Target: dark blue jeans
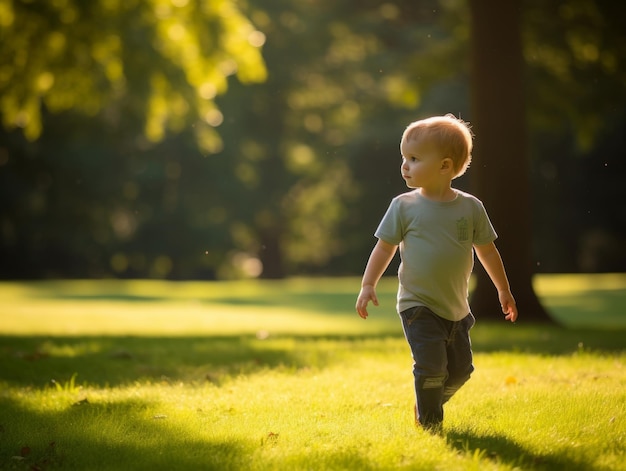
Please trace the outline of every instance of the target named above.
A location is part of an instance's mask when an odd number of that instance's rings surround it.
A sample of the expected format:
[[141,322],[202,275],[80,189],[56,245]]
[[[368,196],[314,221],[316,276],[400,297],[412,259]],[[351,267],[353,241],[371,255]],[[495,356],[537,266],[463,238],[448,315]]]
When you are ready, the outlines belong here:
[[421,425],[427,428],[439,426],[443,420],[443,406],[469,378],[473,371],[471,343],[469,332],[476,321],[471,313],[462,320],[455,322],[441,318],[424,306],[416,306],[400,313],[405,336],[411,349],[414,362],[413,372],[415,382],[416,404],[416,418]]

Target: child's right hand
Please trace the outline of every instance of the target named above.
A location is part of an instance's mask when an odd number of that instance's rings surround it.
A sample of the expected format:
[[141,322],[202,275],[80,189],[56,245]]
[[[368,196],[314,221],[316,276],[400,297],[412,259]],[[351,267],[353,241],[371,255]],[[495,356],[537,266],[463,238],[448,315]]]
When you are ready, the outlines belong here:
[[356,309],[358,313],[361,318],[366,319],[369,314],[367,310],[367,306],[370,300],[375,307],[379,305],[375,289],[372,285],[364,285],[361,289],[357,299],[356,305]]
[[515,300],[509,289],[503,291],[499,291],[498,294],[499,299],[502,309],[502,311],[505,315],[505,319],[515,324],[518,316],[518,312]]

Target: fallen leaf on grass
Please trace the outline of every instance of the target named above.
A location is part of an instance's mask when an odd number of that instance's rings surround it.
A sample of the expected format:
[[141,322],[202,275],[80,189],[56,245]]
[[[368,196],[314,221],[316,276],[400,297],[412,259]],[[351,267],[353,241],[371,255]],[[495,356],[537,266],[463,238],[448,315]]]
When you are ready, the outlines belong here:
[[279,437],[279,433],[269,432],[266,437],[262,440],[262,445],[266,445],[267,444],[272,445],[276,445]]
[[512,376],[508,376],[505,380],[505,384],[508,385],[512,385],[517,384],[518,381],[516,377]]

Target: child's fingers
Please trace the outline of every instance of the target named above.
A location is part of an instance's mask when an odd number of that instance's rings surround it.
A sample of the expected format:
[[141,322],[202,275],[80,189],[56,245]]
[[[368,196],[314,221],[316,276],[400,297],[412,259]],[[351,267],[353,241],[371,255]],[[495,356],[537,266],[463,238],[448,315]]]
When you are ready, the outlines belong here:
[[357,311],[360,317],[364,319],[366,319],[368,316],[368,312],[366,306],[366,305],[361,307],[357,305]]
[[355,308],[356,307],[357,312],[361,318],[366,319],[368,315],[367,308],[367,306],[368,300],[364,300],[360,298],[357,301]]
[[378,299],[375,293],[370,293],[369,295],[365,295],[361,296],[357,299],[356,307],[357,313],[358,311],[359,316],[366,320],[369,314],[367,310],[367,304],[371,301],[375,307],[379,305]]
[[509,303],[507,302],[503,307],[502,309],[504,314],[506,314],[505,319],[514,322],[516,321],[518,313],[515,304]]

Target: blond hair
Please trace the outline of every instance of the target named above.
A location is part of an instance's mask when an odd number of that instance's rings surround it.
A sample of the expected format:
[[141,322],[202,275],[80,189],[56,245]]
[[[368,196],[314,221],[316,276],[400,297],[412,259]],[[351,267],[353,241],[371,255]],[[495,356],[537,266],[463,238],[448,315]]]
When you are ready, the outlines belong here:
[[473,146],[473,136],[469,124],[451,114],[443,116],[437,116],[415,121],[408,125],[403,134],[402,141],[408,141],[412,140],[423,139],[437,147],[443,158],[449,158],[453,161],[454,178],[458,177],[464,174],[471,162],[471,154]]

